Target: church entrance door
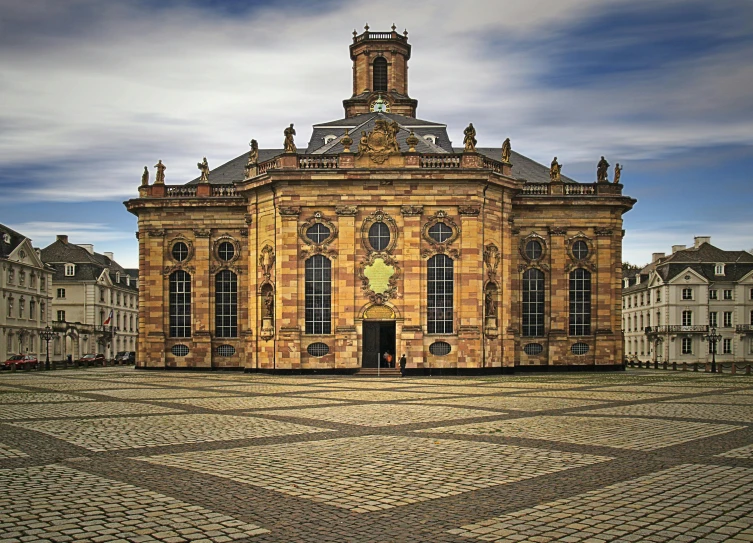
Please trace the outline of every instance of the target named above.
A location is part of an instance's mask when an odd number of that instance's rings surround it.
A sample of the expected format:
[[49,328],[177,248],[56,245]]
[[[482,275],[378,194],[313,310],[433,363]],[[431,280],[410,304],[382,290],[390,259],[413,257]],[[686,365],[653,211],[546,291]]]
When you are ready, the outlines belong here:
[[389,352],[393,357],[393,364],[396,363],[397,358],[395,350],[396,346],[396,334],[395,321],[364,321],[363,326],[362,359],[362,367],[367,368],[377,368],[379,363],[385,364],[382,357],[385,352]]

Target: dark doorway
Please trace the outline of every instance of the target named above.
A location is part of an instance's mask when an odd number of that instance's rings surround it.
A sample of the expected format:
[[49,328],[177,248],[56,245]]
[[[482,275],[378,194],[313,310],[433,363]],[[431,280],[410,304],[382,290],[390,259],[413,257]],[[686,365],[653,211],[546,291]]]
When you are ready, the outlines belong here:
[[363,330],[362,367],[367,368],[377,368],[380,361],[385,368],[382,357],[385,352],[389,352],[393,357],[393,365],[398,358],[395,351],[396,341],[395,321],[363,321]]

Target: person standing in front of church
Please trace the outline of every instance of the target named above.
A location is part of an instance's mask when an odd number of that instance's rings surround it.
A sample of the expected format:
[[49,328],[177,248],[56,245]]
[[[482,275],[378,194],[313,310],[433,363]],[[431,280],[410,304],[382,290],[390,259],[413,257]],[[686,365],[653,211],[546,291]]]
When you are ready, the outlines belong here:
[[407,362],[405,353],[404,355],[403,353],[399,360],[399,365],[402,378],[403,377],[405,376],[405,371]]

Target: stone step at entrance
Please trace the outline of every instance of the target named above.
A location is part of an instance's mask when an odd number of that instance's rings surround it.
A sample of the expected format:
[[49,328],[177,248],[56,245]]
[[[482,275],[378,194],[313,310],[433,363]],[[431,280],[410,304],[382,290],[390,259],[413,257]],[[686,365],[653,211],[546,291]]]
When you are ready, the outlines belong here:
[[378,368],[361,368],[356,374],[357,376],[392,377],[400,377],[400,372],[399,368],[380,368],[378,373]]

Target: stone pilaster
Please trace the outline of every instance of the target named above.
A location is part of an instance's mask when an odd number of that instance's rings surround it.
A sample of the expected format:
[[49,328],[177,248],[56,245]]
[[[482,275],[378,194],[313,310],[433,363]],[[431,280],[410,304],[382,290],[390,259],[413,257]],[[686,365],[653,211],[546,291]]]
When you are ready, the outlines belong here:
[[555,227],[550,229],[550,253],[551,273],[548,274],[549,282],[547,295],[549,306],[549,365],[561,365],[566,363],[568,352],[569,308],[568,304],[569,282],[569,274],[565,272],[569,261],[566,244],[566,229]]
[[333,291],[333,324],[336,337],[335,354],[335,368],[356,368],[360,366],[354,317],[358,310],[356,303],[357,290],[356,285],[356,256],[359,240],[356,232],[355,219],[357,212],[357,206],[338,206],[336,210],[339,234],[338,243],[338,259],[333,262],[337,270],[335,287]]
[[421,219],[423,212],[423,206],[402,206],[401,211],[403,226],[401,234],[403,275],[402,286],[403,296],[401,314],[403,318],[402,331],[398,338],[399,345],[406,354],[407,368],[416,368],[423,367],[424,359],[423,332],[422,322],[426,322],[425,305],[422,301],[426,293],[425,276],[426,261],[421,256]]
[[305,323],[299,323],[299,300],[304,298],[303,288],[299,288],[299,271],[302,265],[299,261],[299,253],[297,229],[299,216],[301,209],[296,206],[280,206],[276,221],[278,248],[275,265],[277,283],[286,286],[277,290],[275,309],[275,325],[278,336],[276,343],[276,369],[300,369],[300,343],[301,327]]
[[483,248],[482,232],[479,219],[480,207],[471,205],[459,206],[461,232],[460,239],[460,260],[456,264],[457,276],[455,282],[456,307],[458,308],[458,328],[459,343],[457,361],[458,367],[474,367],[482,357],[481,344],[483,325],[483,299],[484,267],[480,264],[483,260],[482,254]]
[[194,261],[195,269],[192,279],[192,321],[193,347],[188,358],[189,367],[210,368],[212,363],[211,332],[213,328],[213,294],[212,277],[210,271],[211,249],[210,229],[194,229],[195,240],[194,247],[195,252]]

